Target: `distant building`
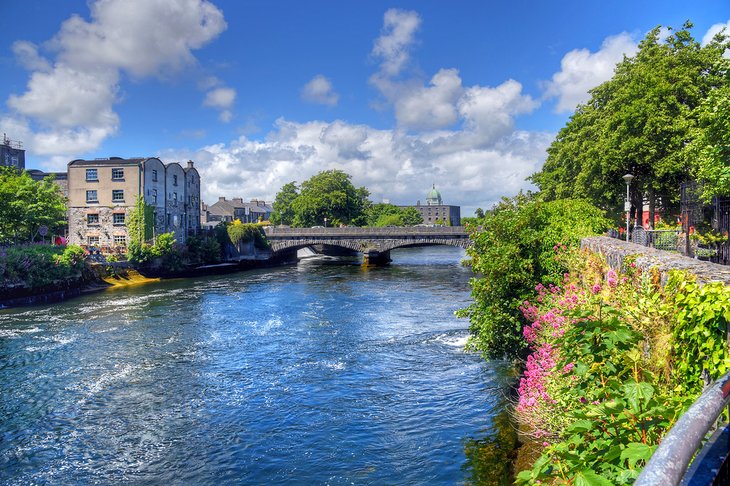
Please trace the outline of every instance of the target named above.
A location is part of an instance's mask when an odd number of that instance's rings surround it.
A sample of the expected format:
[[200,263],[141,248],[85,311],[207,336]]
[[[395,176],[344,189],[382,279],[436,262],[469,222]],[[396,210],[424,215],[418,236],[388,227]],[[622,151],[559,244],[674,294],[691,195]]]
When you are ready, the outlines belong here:
[[436,224],[437,221],[443,224],[453,226],[460,226],[460,206],[447,205],[443,204],[442,196],[434,184],[426,197],[426,205],[421,205],[419,200],[415,206],[409,206],[418,210],[422,217],[424,224]]
[[0,166],[15,167],[21,169],[25,169],[25,152],[22,147],[22,143],[18,141],[13,141],[7,138],[6,134],[3,134],[3,138],[0,142]]
[[49,176],[53,176],[55,184],[59,186],[59,188],[64,196],[68,198],[68,176],[67,172],[46,172],[36,169],[30,169],[25,171],[30,175],[33,180],[40,181],[44,179]]
[[234,198],[229,200],[224,197],[219,197],[218,201],[211,205],[204,205],[204,210],[201,214],[201,224],[206,227],[213,227],[222,222],[232,222],[239,219],[242,223],[253,223],[261,221],[268,221],[273,211],[272,207],[266,204],[264,200],[253,199],[248,203],[243,201],[243,198]]
[[126,246],[130,240],[126,224],[138,197],[143,197],[146,204],[153,207],[153,231],[155,235],[173,231],[178,242],[185,243],[188,235],[197,233],[200,228],[200,177],[191,160],[184,169],[179,163],[164,164],[159,158],[138,158],[126,159],[112,157],[108,159],[74,160],[68,164],[68,243],[106,247]]

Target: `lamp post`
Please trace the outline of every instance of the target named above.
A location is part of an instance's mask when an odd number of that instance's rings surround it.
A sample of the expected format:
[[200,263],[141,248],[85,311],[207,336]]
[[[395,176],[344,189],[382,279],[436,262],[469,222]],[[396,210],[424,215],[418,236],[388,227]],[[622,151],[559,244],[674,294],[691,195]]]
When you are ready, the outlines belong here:
[[626,196],[624,209],[626,212],[626,219],[627,217],[626,226],[626,241],[629,242],[630,218],[630,210],[631,206],[630,199],[630,190],[629,190],[631,182],[634,177],[632,174],[627,174],[622,177],[626,183]]
[[324,221],[324,227],[327,227],[327,219],[325,216]]

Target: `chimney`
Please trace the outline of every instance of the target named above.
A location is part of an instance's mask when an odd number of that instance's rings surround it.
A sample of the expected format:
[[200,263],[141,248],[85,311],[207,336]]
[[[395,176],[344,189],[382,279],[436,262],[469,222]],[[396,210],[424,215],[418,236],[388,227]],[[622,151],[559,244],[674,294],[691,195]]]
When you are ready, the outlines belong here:
[[224,197],[219,197],[218,200],[220,202],[225,202],[226,200],[226,198]]
[[242,205],[243,203],[243,198],[234,198],[233,197],[232,202],[237,203]]
[[187,163],[187,168],[190,169],[194,168],[194,162],[192,160],[188,160]]

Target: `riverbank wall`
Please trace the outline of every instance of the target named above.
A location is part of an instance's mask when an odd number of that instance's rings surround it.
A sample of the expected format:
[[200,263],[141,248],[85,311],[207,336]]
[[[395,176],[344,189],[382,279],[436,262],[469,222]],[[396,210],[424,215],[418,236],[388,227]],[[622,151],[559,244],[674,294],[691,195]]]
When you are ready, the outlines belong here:
[[610,267],[616,271],[620,271],[629,257],[632,263],[643,271],[655,274],[663,286],[666,282],[670,271],[675,270],[684,271],[696,276],[699,283],[705,283],[713,281],[719,281],[730,286],[730,267],[687,257],[676,253],[655,249],[613,238],[602,236],[585,238],[581,240],[581,248],[602,256]]

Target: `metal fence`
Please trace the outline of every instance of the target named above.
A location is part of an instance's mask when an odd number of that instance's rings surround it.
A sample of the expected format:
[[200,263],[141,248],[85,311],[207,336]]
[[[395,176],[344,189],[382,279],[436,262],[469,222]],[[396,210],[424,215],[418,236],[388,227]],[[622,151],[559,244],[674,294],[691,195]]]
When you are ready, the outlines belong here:
[[678,250],[680,230],[646,230],[640,227],[639,228],[635,228],[631,236],[632,242],[661,250],[677,252]]
[[718,418],[730,401],[730,373],[727,373],[707,389],[680,418],[664,438],[635,482],[636,486],[671,486],[680,484],[693,485],[728,484],[727,469],[727,460],[728,452],[727,439],[729,431],[727,425],[719,428],[705,444],[688,471],[688,466],[707,436],[716,426]]

